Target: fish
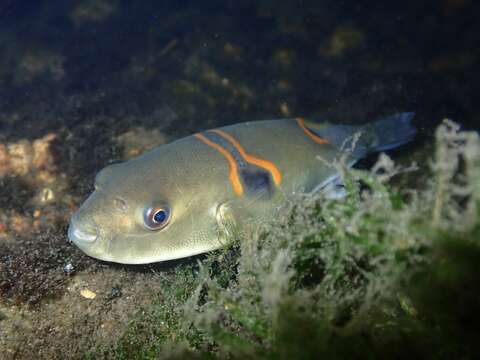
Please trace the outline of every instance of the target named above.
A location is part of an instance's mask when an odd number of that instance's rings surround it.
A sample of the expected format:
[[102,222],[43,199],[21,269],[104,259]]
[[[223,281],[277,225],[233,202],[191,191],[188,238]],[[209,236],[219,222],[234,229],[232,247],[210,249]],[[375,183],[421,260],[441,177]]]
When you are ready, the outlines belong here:
[[99,171],[95,178],[93,191],[71,218],[67,238],[89,256],[104,261],[127,264],[144,264],[184,258],[218,249],[226,245],[233,230],[246,228],[275,218],[292,195],[329,191],[334,197],[341,185],[340,175],[333,162],[344,156],[349,167],[371,153],[389,150],[409,142],[414,138],[417,129],[411,124],[415,113],[403,112],[361,126],[338,125],[299,118],[245,122],[197,133],[160,146],[126,162],[112,164]]

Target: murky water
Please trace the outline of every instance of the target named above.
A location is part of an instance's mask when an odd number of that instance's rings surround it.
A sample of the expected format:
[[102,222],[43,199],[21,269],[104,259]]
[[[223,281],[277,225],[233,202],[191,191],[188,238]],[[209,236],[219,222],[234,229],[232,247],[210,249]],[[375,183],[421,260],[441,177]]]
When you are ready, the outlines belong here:
[[[245,121],[301,116],[347,123],[364,123],[391,113],[413,111],[417,113],[415,123],[420,130],[418,159],[428,156],[434,128],[445,118],[453,119],[467,129],[480,129],[480,112],[477,99],[480,90],[479,53],[480,27],[477,20],[480,4],[472,0],[435,0],[395,2],[371,1],[366,5],[356,1],[178,1],[79,0],[74,2],[2,0],[0,4],[0,299],[0,330],[4,318],[15,319],[19,316],[12,306],[22,309],[45,305],[48,299],[63,299],[62,307],[77,302],[80,289],[90,287],[102,265],[86,257],[66,242],[66,225],[71,214],[90,190],[95,173],[109,163],[131,158],[153,147],[200,130]],[[149,297],[136,293],[127,301],[128,290],[123,290],[123,308],[132,311]],[[118,274],[110,268],[108,273],[113,282],[131,282],[136,273]],[[31,322],[43,328],[51,317],[28,315]],[[110,292],[113,285],[99,280],[99,291]],[[42,348],[47,350],[55,341],[44,338]],[[142,273],[140,281],[150,285],[148,275]],[[71,277],[71,267],[80,277]]]

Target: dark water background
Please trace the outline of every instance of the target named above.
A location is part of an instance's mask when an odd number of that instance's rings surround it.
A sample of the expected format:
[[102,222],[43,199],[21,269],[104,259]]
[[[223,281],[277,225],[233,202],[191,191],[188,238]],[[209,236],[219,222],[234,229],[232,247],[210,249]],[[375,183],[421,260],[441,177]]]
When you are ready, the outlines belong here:
[[36,137],[59,127],[72,127],[100,116],[115,118],[112,122],[97,122],[99,126],[124,128],[127,116],[130,124],[155,127],[178,137],[203,128],[241,121],[296,116],[323,115],[335,121],[362,122],[395,111],[417,111],[417,124],[428,130],[447,116],[469,127],[477,127],[480,114],[476,101],[480,89],[478,69],[480,28],[476,15],[480,14],[480,4],[472,0],[370,1],[365,4],[354,1],[126,1],[87,0],[81,1],[15,1],[3,0],[0,5],[0,138],[7,139]]

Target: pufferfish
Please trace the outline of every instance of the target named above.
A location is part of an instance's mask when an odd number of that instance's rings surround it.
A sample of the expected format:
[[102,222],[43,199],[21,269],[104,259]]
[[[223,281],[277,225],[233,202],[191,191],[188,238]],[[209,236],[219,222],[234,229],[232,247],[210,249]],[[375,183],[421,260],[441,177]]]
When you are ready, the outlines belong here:
[[388,150],[411,141],[417,131],[411,123],[414,113],[401,113],[361,126],[338,125],[312,122],[301,118],[246,122],[198,133],[158,147],[132,160],[107,166],[96,175],[93,192],[72,217],[68,231],[68,238],[88,255],[106,261],[129,264],[142,264],[182,258],[215,250],[225,245],[225,239],[232,224],[240,230],[252,223],[273,219],[291,194],[325,191],[337,191],[340,176],[337,168],[331,165],[337,159],[344,156],[349,167],[369,153]]

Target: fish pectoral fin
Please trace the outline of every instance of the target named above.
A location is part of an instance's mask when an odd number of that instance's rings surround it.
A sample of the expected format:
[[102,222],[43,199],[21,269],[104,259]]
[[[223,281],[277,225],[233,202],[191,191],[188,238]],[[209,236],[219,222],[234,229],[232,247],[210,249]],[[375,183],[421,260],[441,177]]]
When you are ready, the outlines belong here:
[[321,192],[328,199],[341,199],[346,196],[346,192],[343,180],[339,174],[336,174],[320,184],[313,190],[313,193],[317,192]]
[[345,197],[347,193],[344,185],[343,182],[333,182],[329,184],[322,190],[322,191],[327,199],[341,199]]
[[223,243],[227,244],[234,240],[238,232],[238,228],[234,212],[230,204],[226,203],[222,203],[217,206],[216,215],[216,219],[219,236],[219,240]]

